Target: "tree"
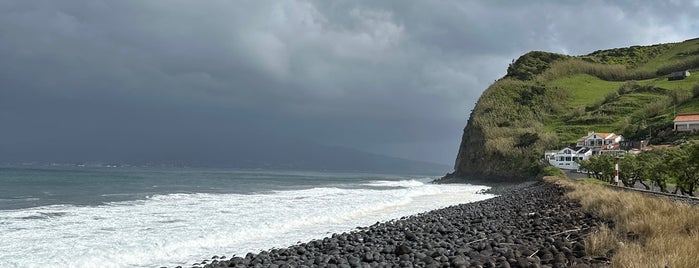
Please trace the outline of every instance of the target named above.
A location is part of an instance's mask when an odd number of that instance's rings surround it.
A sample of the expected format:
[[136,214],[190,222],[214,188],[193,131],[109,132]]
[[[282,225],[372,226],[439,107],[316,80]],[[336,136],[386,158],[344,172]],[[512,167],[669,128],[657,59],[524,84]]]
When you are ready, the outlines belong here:
[[619,173],[619,177],[624,186],[629,187],[634,187],[637,182],[641,183],[645,188],[646,190],[650,190],[649,186],[643,182],[643,173],[646,166],[640,161],[638,156],[630,154],[619,160],[619,167],[620,171]]
[[588,178],[593,177],[591,178],[599,179],[598,176],[597,172],[593,172],[591,162],[588,158],[588,160],[576,160],[576,161],[579,165],[579,169],[582,170],[586,171]]
[[602,154],[591,157],[587,160],[580,161],[579,163],[581,169],[586,169],[588,172],[588,176],[592,175],[594,178],[611,183],[614,176],[614,156],[607,154]]
[[646,180],[651,182],[659,187],[661,192],[667,192],[667,184],[666,182],[669,176],[666,163],[664,161],[668,153],[666,149],[655,149],[639,154],[639,161],[643,162],[643,168],[641,174],[642,179]]
[[610,154],[602,154],[594,157],[595,164],[597,168],[601,174],[602,180],[612,183],[614,177],[615,171],[614,167],[615,157]]
[[699,183],[699,163],[697,162],[699,153],[699,145],[696,143],[690,143],[669,152],[667,162],[668,168],[668,172],[674,176],[677,182],[674,194],[679,190],[682,194],[693,195],[695,189]]

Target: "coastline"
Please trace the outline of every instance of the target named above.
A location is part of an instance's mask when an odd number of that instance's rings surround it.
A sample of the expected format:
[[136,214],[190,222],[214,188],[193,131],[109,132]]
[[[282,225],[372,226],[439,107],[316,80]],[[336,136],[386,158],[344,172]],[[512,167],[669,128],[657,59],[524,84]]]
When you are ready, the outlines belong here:
[[604,221],[582,211],[579,204],[563,197],[565,190],[555,184],[539,181],[515,184],[494,186],[494,191],[501,196],[482,201],[452,206],[365,227],[359,227],[354,231],[294,245],[287,248],[275,249],[230,258],[218,257],[203,261],[192,267],[380,267],[389,266],[412,267],[479,267],[557,267],[561,266],[596,267],[608,265],[608,260],[587,257],[582,239]]

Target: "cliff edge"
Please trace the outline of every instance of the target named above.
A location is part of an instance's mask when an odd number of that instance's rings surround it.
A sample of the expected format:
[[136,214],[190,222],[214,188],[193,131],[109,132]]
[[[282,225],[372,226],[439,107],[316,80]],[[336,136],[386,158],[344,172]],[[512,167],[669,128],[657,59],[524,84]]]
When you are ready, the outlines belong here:
[[506,75],[496,81],[483,92],[471,113],[463,134],[453,172],[442,178],[442,182],[469,180],[474,181],[519,181],[540,177],[545,165],[541,159],[544,151],[568,146],[589,131],[620,133],[629,138],[644,137],[653,131],[654,138],[670,137],[674,106],[679,111],[697,109],[699,102],[699,77],[693,75],[680,82],[668,81],[667,76],[671,72],[688,70],[695,72],[699,66],[699,39],[692,39],[685,42],[600,50],[581,56],[573,56],[537,51],[529,52],[510,64]]

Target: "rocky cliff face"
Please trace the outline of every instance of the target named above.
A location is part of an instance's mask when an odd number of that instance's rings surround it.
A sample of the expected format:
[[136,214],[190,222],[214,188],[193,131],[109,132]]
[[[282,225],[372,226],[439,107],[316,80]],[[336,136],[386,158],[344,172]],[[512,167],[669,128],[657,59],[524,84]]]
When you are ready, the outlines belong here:
[[464,179],[474,181],[516,181],[525,180],[533,177],[537,171],[519,169],[513,161],[505,155],[487,150],[486,145],[487,142],[483,128],[476,124],[473,119],[469,119],[463,133],[462,140],[456,160],[453,173],[447,175],[445,179]]
[[568,58],[570,56],[543,52],[531,52],[521,57],[508,68],[508,74],[493,84],[482,94],[472,112],[463,133],[462,140],[456,160],[453,173],[447,175],[445,179],[461,179],[487,181],[513,181],[529,179],[539,175],[541,168],[538,159],[546,145],[557,142],[554,135],[548,135],[544,129],[544,121],[548,114],[554,112],[557,99],[565,98],[557,88],[550,88],[532,78],[548,69],[551,63]]

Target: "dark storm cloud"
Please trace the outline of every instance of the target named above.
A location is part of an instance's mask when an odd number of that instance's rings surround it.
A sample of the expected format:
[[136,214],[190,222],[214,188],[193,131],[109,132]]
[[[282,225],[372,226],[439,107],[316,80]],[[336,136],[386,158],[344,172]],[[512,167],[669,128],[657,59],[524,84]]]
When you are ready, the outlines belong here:
[[543,50],[581,55],[602,48],[681,41],[699,35],[697,21],[691,18],[699,11],[697,1],[526,1],[414,1],[56,1],[40,1],[2,1],[0,5],[0,148],[24,155],[16,159],[30,159],[38,154],[71,155],[98,158],[105,154],[133,157],[134,151],[160,152],[163,156],[174,147],[191,152],[244,137],[252,143],[263,143],[267,135],[352,147],[390,155],[447,163],[453,159],[468,112],[482,91],[505,72],[508,62],[529,50]]

